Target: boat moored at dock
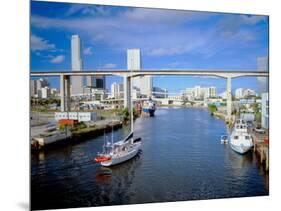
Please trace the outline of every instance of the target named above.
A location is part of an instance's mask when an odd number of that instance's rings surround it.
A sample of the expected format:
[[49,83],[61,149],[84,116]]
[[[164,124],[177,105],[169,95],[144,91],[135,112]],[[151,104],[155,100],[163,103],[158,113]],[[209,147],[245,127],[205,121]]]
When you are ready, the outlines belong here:
[[156,107],[155,102],[150,99],[146,101],[145,101],[142,108],[142,113],[145,115],[154,116],[155,110],[156,112]]
[[239,119],[237,120],[236,121],[233,130],[230,137],[230,145],[232,149],[236,152],[240,154],[244,154],[250,150],[253,146],[253,143],[251,135],[248,132],[247,125],[244,120],[240,119]]

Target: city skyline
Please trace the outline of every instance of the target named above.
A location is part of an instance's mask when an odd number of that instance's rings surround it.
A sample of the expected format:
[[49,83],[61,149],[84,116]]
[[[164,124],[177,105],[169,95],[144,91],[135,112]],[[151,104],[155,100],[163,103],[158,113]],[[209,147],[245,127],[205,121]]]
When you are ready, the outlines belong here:
[[[257,59],[261,57],[268,57],[268,18],[264,16],[233,14],[151,9],[77,4],[41,2],[31,2],[31,71],[42,70],[63,70],[70,69],[71,61],[70,39],[73,34],[77,34],[81,37],[83,52],[83,62],[84,70],[91,69],[126,69],[126,54],[127,48],[139,48],[142,53],[142,69],[159,68],[185,68],[208,69],[212,68],[221,69],[248,69],[257,70]],[[217,78],[197,77],[162,76],[153,78],[153,86],[165,88],[172,92],[196,85],[216,86],[220,93],[226,88],[226,82],[222,79]],[[233,89],[240,87],[258,90],[257,78],[240,78],[233,80]],[[108,77],[107,90],[113,81],[122,82],[122,78],[114,77]],[[49,80],[52,86],[58,87],[58,79]],[[52,4],[52,10],[45,6]],[[138,30],[132,25],[138,23]],[[103,25],[95,29],[98,24]],[[121,19],[125,24],[120,24]],[[109,35],[114,31],[114,36]],[[43,6],[45,10],[40,10]],[[131,37],[135,37],[134,42]],[[37,13],[33,11],[41,11]],[[155,13],[159,15],[151,15]]]

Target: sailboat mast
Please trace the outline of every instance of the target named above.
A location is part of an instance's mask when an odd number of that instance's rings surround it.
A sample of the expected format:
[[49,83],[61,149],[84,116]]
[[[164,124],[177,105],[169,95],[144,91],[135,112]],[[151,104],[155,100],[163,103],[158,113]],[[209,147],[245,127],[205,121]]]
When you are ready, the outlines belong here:
[[132,77],[130,77],[130,105],[131,111],[130,112],[131,116],[130,114],[131,118],[130,116],[131,122],[131,132],[133,132],[133,93],[132,95],[133,90],[132,81]]
[[112,147],[113,145],[113,125],[112,123],[112,128],[111,137]]

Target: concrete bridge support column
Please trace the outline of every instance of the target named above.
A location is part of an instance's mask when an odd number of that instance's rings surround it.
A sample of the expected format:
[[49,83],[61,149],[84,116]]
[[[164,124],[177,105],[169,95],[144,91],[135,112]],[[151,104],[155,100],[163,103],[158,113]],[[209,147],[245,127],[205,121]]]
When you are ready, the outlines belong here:
[[232,102],[231,87],[231,77],[227,77],[227,118],[229,119],[231,118],[232,108]]
[[70,76],[66,76],[62,75],[60,77],[60,92],[61,106],[61,110],[62,112],[71,110],[70,109]]
[[132,82],[131,77],[124,76],[124,108],[126,108],[127,107],[130,112],[131,100],[131,92],[132,94],[131,88]]
[[65,76],[65,107],[66,111],[70,111],[71,102],[70,101],[70,76]]

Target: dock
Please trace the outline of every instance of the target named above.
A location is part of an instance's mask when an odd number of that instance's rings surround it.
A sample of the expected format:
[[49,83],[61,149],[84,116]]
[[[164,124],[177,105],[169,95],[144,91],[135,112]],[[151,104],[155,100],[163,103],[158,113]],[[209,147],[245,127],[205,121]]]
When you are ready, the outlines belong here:
[[255,132],[252,129],[251,134],[253,140],[254,148],[254,153],[256,153],[258,155],[260,164],[263,165],[264,165],[266,171],[269,171],[269,143],[268,132],[267,132],[263,134]]
[[37,151],[55,146],[69,144],[77,143],[86,140],[100,136],[113,130],[116,130],[123,127],[123,122],[121,121],[112,121],[110,122],[105,122],[102,124],[98,124],[83,128],[68,130],[65,131],[67,132],[58,131],[54,131],[51,133],[45,134],[43,135],[41,134],[35,137],[32,137],[31,143],[31,147],[32,151]]

